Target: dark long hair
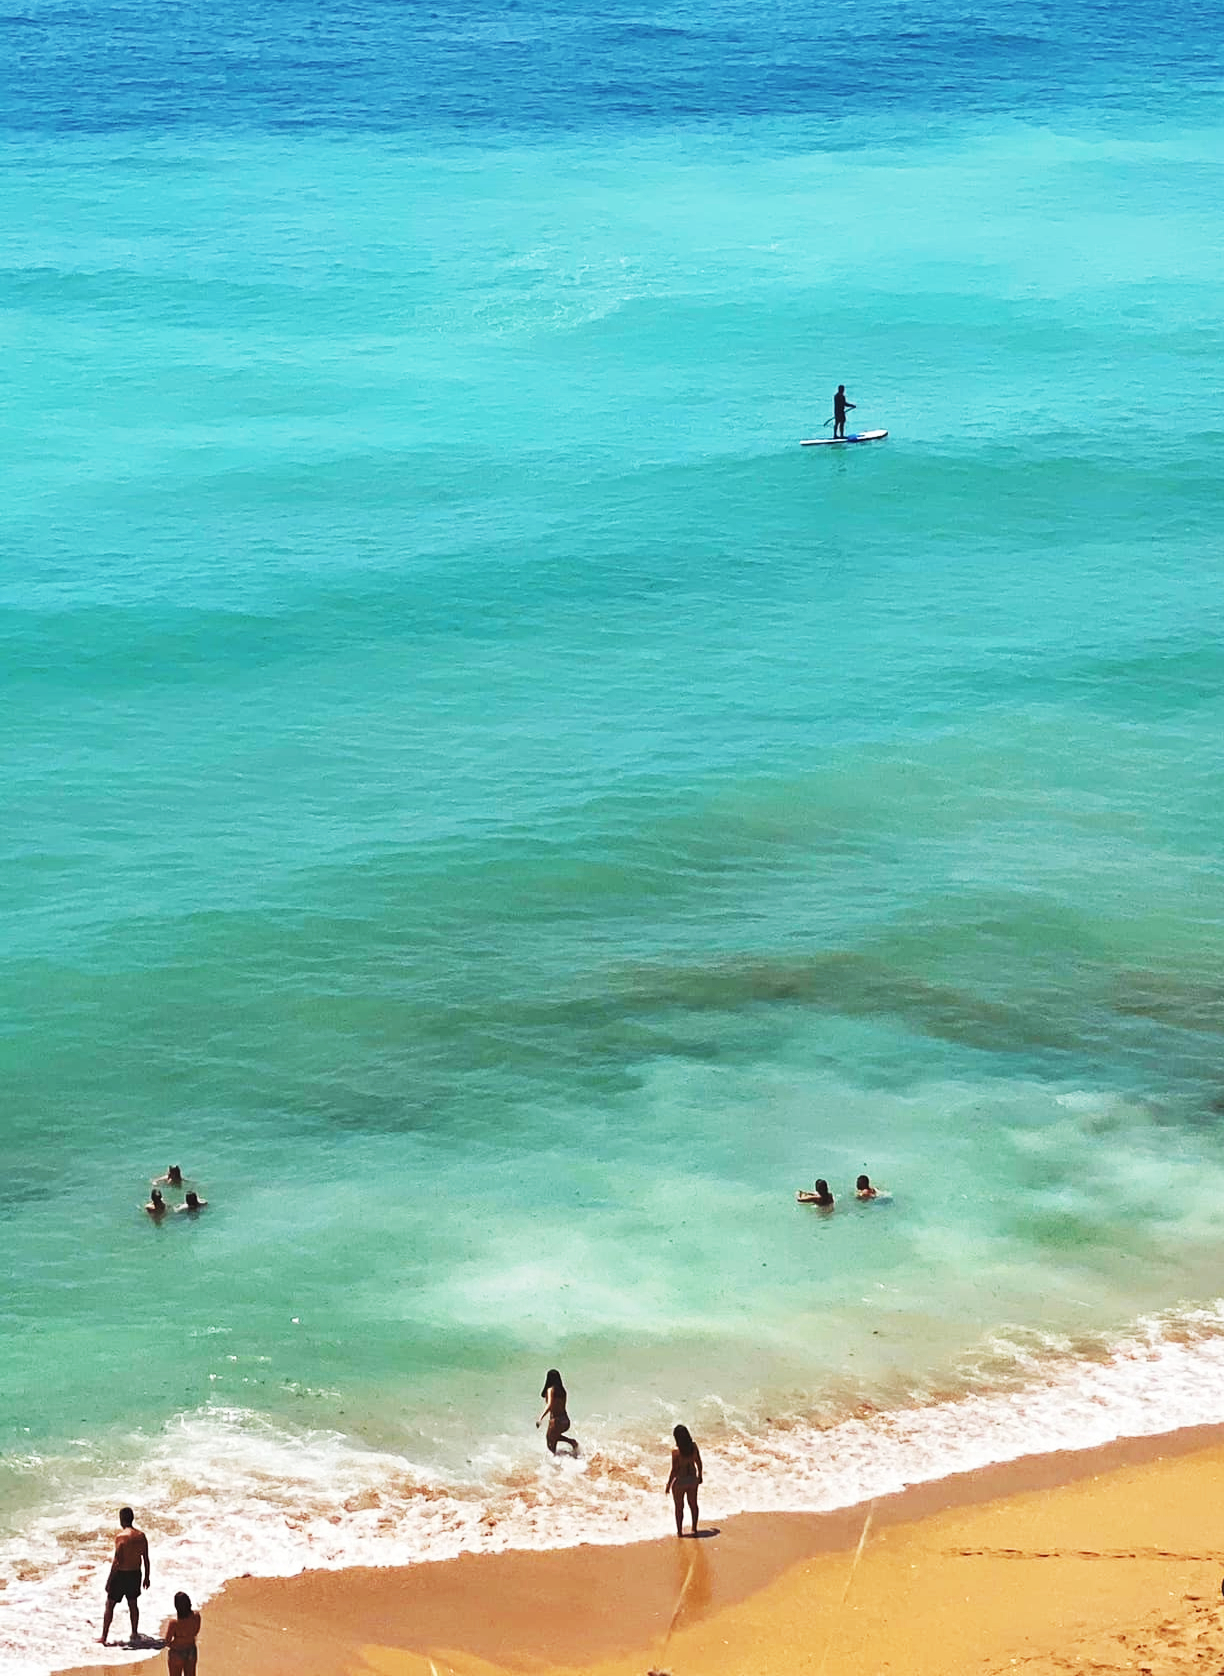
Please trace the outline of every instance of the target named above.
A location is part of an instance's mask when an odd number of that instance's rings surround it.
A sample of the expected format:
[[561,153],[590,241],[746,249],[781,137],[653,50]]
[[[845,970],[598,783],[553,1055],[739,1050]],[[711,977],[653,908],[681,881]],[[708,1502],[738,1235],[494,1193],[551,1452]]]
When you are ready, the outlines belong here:
[[673,1429],[673,1436],[680,1454],[689,1459],[695,1454],[696,1446],[692,1437],[687,1427],[678,1423]]
[[546,1373],[544,1386],[541,1392],[541,1398],[547,1400],[549,1388],[555,1388],[563,1401],[566,1396],[566,1391],[559,1371],[551,1367]]
[[177,1592],[174,1597],[174,1603],[177,1616],[182,1619],[192,1613],[192,1604],[189,1595],[184,1592]]

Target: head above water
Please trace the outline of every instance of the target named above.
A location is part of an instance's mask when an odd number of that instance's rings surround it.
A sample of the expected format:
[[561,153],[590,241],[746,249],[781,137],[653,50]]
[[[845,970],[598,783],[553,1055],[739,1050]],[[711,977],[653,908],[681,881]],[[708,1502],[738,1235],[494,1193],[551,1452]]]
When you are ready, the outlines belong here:
[[687,1427],[682,1424],[677,1424],[673,1430],[673,1437],[681,1456],[690,1457],[695,1453],[695,1444]]
[[829,1194],[829,1186],[826,1178],[817,1178],[814,1183],[814,1190],[819,1194]]
[[189,1208],[199,1208],[200,1202],[197,1193],[193,1190],[189,1190],[186,1195],[185,1202]]
[[856,1182],[856,1190],[861,1190],[868,1189],[871,1185],[868,1175],[864,1173],[859,1175]]
[[187,1593],[181,1591],[174,1594],[174,1603],[176,1614],[179,1618],[187,1617],[193,1611],[191,1600]]
[[557,1389],[564,1397],[565,1389],[559,1370],[551,1368],[546,1372],[544,1386],[541,1392],[541,1399],[547,1398],[550,1389]]
[[169,1183],[175,1185],[181,1185],[182,1181],[182,1175],[181,1166],[177,1165],[170,1165],[167,1169],[166,1175]]
[[844,384],[839,384],[838,389],[838,394],[844,394],[845,388]]
[[151,1202],[159,1206],[164,1203],[163,1195],[159,1188],[154,1187],[151,1191]]
[[119,1517],[120,1525],[125,1528],[129,1528],[133,1526],[134,1522],[134,1512],[132,1508],[125,1506],[119,1510]]

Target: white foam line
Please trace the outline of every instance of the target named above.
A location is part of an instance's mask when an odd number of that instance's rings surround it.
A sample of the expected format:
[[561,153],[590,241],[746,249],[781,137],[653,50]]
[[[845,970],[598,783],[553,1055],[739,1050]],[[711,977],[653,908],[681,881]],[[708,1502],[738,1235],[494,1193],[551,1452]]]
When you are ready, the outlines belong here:
[[[658,1438],[584,1434],[584,1458],[560,1464],[509,1438],[486,1456],[498,1462],[481,1481],[457,1482],[400,1458],[361,1450],[336,1434],[294,1436],[243,1410],[217,1409],[183,1416],[147,1446],[140,1469],[112,1480],[92,1479],[71,1505],[47,1506],[0,1550],[6,1626],[0,1633],[0,1676],[41,1676],[69,1664],[114,1663],[121,1654],[95,1646],[114,1509],[124,1500],[141,1509],[155,1557],[157,1587],[142,1603],[150,1630],[161,1625],[176,1587],[205,1602],[232,1575],[287,1576],[308,1568],[406,1564],[476,1552],[567,1547],[580,1541],[616,1544],[664,1534],[657,1489],[664,1443]],[[1193,1425],[1224,1422],[1224,1309],[1141,1323],[1129,1340],[1089,1359],[1021,1353],[1027,1380],[947,1401],[845,1418],[823,1428],[801,1418],[756,1432],[728,1423],[723,1434],[702,1438],[708,1481],[702,1500],[723,1518],[747,1511],[820,1511],[864,1503],[914,1484],[1035,1453],[1091,1447],[1120,1437],[1154,1435]]]

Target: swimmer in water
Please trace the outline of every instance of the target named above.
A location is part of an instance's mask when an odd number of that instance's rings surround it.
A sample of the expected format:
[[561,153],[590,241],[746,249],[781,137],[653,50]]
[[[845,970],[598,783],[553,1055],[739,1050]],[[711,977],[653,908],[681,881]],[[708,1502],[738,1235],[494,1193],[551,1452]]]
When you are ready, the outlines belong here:
[[159,1188],[154,1187],[151,1191],[150,1199],[144,1206],[146,1213],[155,1220],[165,1215],[169,1209]]
[[176,1214],[195,1213],[207,1207],[208,1201],[200,1199],[194,1190],[189,1190],[186,1195],[184,1205],[177,1207]]
[[877,1198],[877,1189],[871,1185],[868,1175],[864,1173],[859,1175],[856,1182],[856,1199],[865,1201]]
[[799,1202],[814,1204],[823,1209],[830,1209],[834,1207],[835,1201],[827,1182],[824,1178],[816,1178],[813,1191],[799,1191],[796,1196]]
[[155,1179],[152,1186],[167,1186],[175,1188],[182,1188],[184,1184],[181,1166],[177,1165],[170,1165],[165,1174]]

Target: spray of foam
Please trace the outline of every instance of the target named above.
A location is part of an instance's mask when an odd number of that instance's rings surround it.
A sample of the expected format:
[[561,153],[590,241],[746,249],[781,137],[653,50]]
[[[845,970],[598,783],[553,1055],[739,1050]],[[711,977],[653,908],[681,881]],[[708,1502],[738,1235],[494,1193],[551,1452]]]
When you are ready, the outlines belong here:
[[[151,1539],[158,1587],[146,1598],[144,1629],[158,1631],[179,1586],[204,1601],[233,1575],[289,1575],[308,1568],[406,1564],[474,1551],[558,1548],[578,1542],[619,1543],[664,1534],[659,1489],[668,1458],[660,1440],[583,1430],[584,1455],[575,1462],[545,1457],[510,1438],[491,1442],[463,1482],[386,1454],[360,1450],[338,1434],[291,1435],[244,1410],[215,1408],[181,1416],[158,1438],[141,1441],[138,1468],[89,1478],[87,1493],[45,1509],[0,1550],[7,1626],[0,1634],[0,1676],[43,1676],[66,1663],[117,1661],[95,1645],[115,1509],[125,1500],[138,1507]],[[908,1408],[856,1413],[821,1428],[795,1416],[750,1428],[729,1414],[719,1425],[710,1406],[701,1436],[707,1465],[706,1510],[719,1518],[746,1511],[819,1511],[860,1503],[907,1486],[1025,1455],[1224,1421],[1224,1306],[1143,1323],[1129,1339],[1088,1358],[1059,1351],[1009,1348],[1028,1374],[1008,1386]],[[126,1629],[126,1607],[119,1606],[116,1631]]]

